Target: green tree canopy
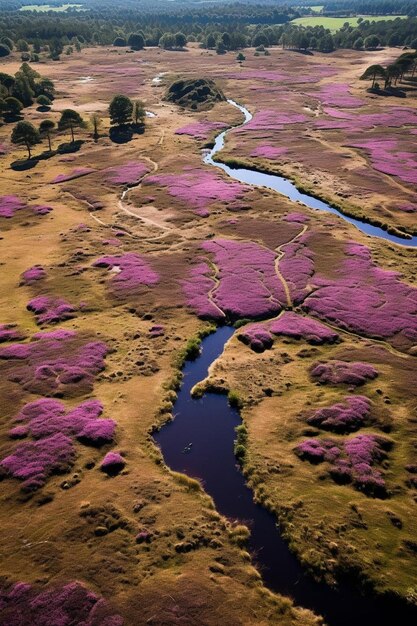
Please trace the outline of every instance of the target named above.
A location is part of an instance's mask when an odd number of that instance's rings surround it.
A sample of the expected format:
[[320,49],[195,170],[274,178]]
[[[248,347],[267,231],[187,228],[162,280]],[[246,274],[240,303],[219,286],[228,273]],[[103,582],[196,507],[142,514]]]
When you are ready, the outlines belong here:
[[71,109],[66,109],[62,111],[61,117],[58,123],[58,128],[60,131],[70,129],[71,133],[71,141],[74,142],[74,128],[80,128],[85,126],[84,122],[82,118],[78,112]]
[[51,133],[54,128],[55,128],[55,122],[49,119],[44,119],[40,124],[39,130],[41,135],[46,135],[48,139],[49,149],[50,153],[52,151],[51,142]]
[[126,96],[122,95],[116,95],[112,100],[109,106],[109,113],[112,126],[113,124],[118,126],[130,123],[132,120],[133,108],[133,104],[131,100]]
[[24,144],[28,151],[28,158],[31,159],[31,147],[40,141],[40,136],[39,132],[34,125],[29,122],[25,121],[19,121],[13,129],[12,133],[11,140],[13,144]]
[[143,35],[139,33],[132,33],[129,37],[127,41],[127,43],[131,48],[133,50],[139,50],[143,49],[145,45],[145,41]]

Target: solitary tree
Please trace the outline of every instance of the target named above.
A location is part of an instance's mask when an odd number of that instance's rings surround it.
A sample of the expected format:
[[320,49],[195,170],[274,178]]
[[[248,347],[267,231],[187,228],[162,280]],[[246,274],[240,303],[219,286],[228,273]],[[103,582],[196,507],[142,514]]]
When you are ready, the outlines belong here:
[[102,119],[98,113],[92,113],[90,117],[90,120],[91,126],[93,130],[93,137],[95,141],[97,141],[99,137],[99,129],[102,123]]
[[52,151],[51,142],[51,133],[54,128],[55,128],[55,124],[52,120],[46,119],[40,123],[40,129],[39,127],[40,133],[41,135],[45,135],[47,137],[49,146],[49,151],[51,152]]
[[58,128],[60,131],[70,129],[71,133],[71,140],[72,144],[75,140],[74,135],[74,128],[80,128],[85,126],[84,122],[79,113],[71,109],[66,109],[62,111],[61,117],[58,123]]
[[245,56],[242,52],[239,52],[236,58],[237,61],[241,62],[245,61],[246,57]]
[[376,87],[375,86],[375,82],[377,77],[385,78],[385,70],[381,65],[375,64],[368,67],[360,78],[362,80],[371,79],[372,81],[372,88]]
[[120,126],[132,122],[133,104],[131,100],[126,96],[122,95],[116,95],[112,100],[109,106],[109,113],[112,125]]
[[184,48],[186,45],[187,41],[186,37],[183,33],[179,32],[175,34],[175,46],[178,48]]
[[145,44],[144,37],[139,33],[132,33],[129,37],[127,41],[127,43],[131,48],[133,50],[139,50],[143,49]]
[[114,41],[113,42],[113,46],[118,47],[122,47],[126,46],[126,40],[122,37],[116,37]]
[[380,40],[378,36],[376,35],[369,35],[364,41],[364,45],[365,49],[372,49],[377,48],[380,44]]
[[40,141],[40,137],[39,132],[30,122],[24,121],[19,121],[13,129],[11,139],[12,143],[17,144],[24,144],[28,151],[28,158],[31,159],[31,147]]
[[145,120],[146,113],[145,109],[144,104],[142,101],[138,100],[133,103],[133,117],[135,124],[143,124]]

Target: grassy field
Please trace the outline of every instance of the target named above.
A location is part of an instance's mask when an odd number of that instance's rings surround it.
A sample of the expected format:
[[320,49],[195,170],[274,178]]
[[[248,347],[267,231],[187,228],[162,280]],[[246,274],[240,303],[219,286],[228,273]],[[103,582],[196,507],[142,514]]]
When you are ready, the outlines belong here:
[[70,8],[74,8],[75,9],[80,10],[82,6],[81,4],[75,4],[69,3],[67,4],[63,4],[59,6],[45,5],[41,5],[33,4],[25,5],[19,9],[22,11],[27,11],[46,12],[50,11],[59,12],[63,12]]
[[[291,23],[301,26],[323,26],[333,31],[337,31],[347,22],[351,25],[357,25],[359,17],[337,17],[315,16],[309,16],[307,17],[297,18]],[[399,15],[394,16],[361,16],[365,19],[372,21],[392,20],[398,18],[404,19],[407,16]]]

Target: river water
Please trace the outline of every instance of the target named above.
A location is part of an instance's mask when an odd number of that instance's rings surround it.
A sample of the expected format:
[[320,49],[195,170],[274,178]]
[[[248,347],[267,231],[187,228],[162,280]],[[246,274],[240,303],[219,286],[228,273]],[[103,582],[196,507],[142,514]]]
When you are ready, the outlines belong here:
[[[312,209],[324,211],[337,215],[357,228],[366,235],[381,238],[393,243],[410,247],[417,247],[417,236],[405,238],[389,233],[381,228],[343,214],[339,210],[312,196],[300,192],[290,180],[274,174],[268,174],[245,168],[233,168],[225,164],[216,161],[214,157],[224,146],[226,134],[234,129],[228,129],[217,136],[213,147],[203,159],[205,163],[221,169],[232,178],[248,185],[263,187],[274,190],[295,202],[299,202]],[[229,99],[228,103],[239,109],[244,115],[244,122],[241,126],[247,124],[252,118],[252,114],[243,106]]]
[[[247,485],[234,456],[235,427],[242,422],[238,411],[229,406],[226,395],[207,393],[200,399],[191,398],[191,388],[206,377],[210,366],[222,353],[225,345],[235,331],[231,326],[222,326],[203,340],[201,354],[196,360],[186,362],[183,371],[184,379],[173,408],[174,420],[166,424],[154,437],[162,452],[166,465],[174,470],[199,479],[207,493],[211,495],[219,512],[232,520],[238,520],[248,525],[251,531],[248,547],[266,585],[273,590],[293,598],[296,604],[310,609],[323,616],[328,626],[394,626],[414,626],[417,622],[417,609],[393,598],[378,598],[368,595],[362,595],[352,585],[342,582],[337,589],[316,582],[306,573],[281,536],[275,517],[264,508],[254,502],[252,492]],[[246,183],[268,187],[312,207],[336,213],[368,234],[399,243],[396,238],[384,231],[344,216],[334,209],[309,196],[299,193],[290,182],[278,176],[271,176],[243,169],[233,169],[214,161],[213,157],[224,145],[225,131],[217,137],[215,146],[204,158],[205,163],[219,167],[234,178]],[[245,123],[251,119],[249,111],[233,102],[245,114]]]

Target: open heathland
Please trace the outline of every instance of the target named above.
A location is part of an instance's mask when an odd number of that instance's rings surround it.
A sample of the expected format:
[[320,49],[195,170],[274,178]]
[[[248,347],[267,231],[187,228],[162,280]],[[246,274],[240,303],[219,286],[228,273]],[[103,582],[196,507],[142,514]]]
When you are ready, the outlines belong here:
[[[198,356],[200,338],[222,323],[237,326],[221,354],[195,389],[228,392],[230,404],[240,409],[244,429],[238,430],[236,452],[254,497],[276,516],[287,543],[305,568],[330,584],[348,578],[378,593],[416,603],[416,566],[417,249],[366,235],[342,217],[295,203],[270,189],[240,182],[202,160],[218,134],[229,127],[219,160],[288,177],[299,186],[348,214],[404,235],[417,233],[416,82],[406,81],[407,98],[380,97],[360,77],[371,63],[386,65],[400,54],[396,48],[305,54],[270,47],[268,57],[245,49],[246,60],[237,62],[235,53],[218,54],[192,43],[180,51],[150,47],[127,53],[127,47],[87,46],[41,68],[57,88],[48,113],[36,103],[23,109],[24,119],[37,126],[47,118],[58,124],[63,111],[74,108],[87,124],[51,130],[51,151],[44,136],[27,160],[26,147],[11,143],[12,120],[0,126],[0,383],[1,405],[0,436],[0,551],[2,558],[0,610],[24,624],[54,622],[107,626],[165,624],[314,626],[322,619],[265,586],[256,562],[245,548],[250,529],[221,515],[200,481],[167,468],[151,433],[171,419],[184,358]],[[117,93],[145,103],[146,120],[110,126],[108,105]],[[20,52],[0,59],[0,72],[15,74],[21,65]],[[241,112],[223,97],[245,105],[254,118],[244,126]],[[182,82],[178,102],[164,97],[174,81]],[[214,90],[206,103],[202,76]],[[102,119],[95,132],[90,118],[95,113]]]

